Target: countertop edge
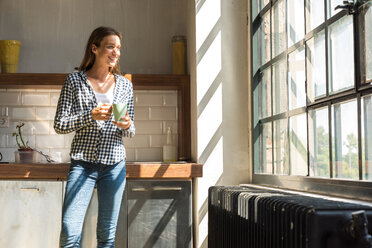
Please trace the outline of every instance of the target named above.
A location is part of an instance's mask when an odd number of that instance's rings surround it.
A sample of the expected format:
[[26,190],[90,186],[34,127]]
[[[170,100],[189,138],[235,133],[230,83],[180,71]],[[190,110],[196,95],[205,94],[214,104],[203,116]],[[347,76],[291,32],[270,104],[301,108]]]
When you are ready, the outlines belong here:
[[[126,162],[126,178],[147,179],[189,179],[197,177],[202,177],[203,165],[198,163],[175,163],[153,162]],[[10,163],[8,164],[0,164],[0,180],[18,180],[25,179],[66,181],[70,163],[54,164],[24,164]]]

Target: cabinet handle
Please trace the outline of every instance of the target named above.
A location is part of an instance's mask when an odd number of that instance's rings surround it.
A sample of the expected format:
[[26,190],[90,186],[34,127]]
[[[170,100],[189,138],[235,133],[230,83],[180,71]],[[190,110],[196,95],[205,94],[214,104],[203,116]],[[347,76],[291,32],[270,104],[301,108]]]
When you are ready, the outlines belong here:
[[181,191],[182,189],[182,187],[153,187],[149,188],[141,187],[134,187],[136,188],[132,188],[131,190],[137,192],[155,191]]
[[36,187],[23,187],[25,188],[20,188],[21,191],[38,191],[36,192],[40,191],[40,189]]

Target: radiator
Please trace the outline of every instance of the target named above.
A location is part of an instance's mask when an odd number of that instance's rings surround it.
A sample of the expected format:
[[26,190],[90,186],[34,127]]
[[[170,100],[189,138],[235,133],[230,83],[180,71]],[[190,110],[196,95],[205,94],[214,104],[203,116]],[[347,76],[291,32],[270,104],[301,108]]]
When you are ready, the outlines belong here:
[[305,195],[273,190],[269,190],[248,186],[214,186],[209,188],[208,205],[208,248],[215,248],[328,248],[372,248],[372,238],[370,234],[372,230],[372,206],[361,204],[356,204],[339,200],[327,199]]

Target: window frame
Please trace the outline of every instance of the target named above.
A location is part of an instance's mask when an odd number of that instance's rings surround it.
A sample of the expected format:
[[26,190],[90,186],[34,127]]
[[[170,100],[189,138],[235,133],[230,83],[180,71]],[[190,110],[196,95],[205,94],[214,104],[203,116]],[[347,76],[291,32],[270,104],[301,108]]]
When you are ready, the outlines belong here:
[[[324,0],[324,22],[309,32],[306,29],[306,1],[304,1],[304,23],[305,37],[291,46],[287,47],[288,41],[286,40],[286,49],[274,58],[263,64],[259,63],[257,71],[254,71],[254,50],[250,54],[251,67],[252,75],[251,80],[252,84],[251,111],[252,144],[251,148],[252,156],[252,183],[262,185],[316,193],[363,200],[372,200],[372,181],[363,180],[362,166],[361,113],[361,101],[363,96],[372,94],[372,85],[367,84],[366,78],[362,76],[363,74],[365,59],[365,54],[363,53],[364,39],[360,37],[364,32],[360,25],[364,25],[364,19],[362,15],[357,14],[353,14],[354,54],[354,84],[353,88],[332,94],[329,93],[330,82],[329,73],[329,46],[328,27],[342,18],[349,14],[347,10],[342,10],[331,17],[327,19],[327,7],[329,0]],[[273,72],[273,65],[283,59],[286,61],[286,72],[288,77],[288,57],[290,53],[296,51],[299,47],[304,47],[305,51],[305,61],[307,58],[307,49],[306,42],[322,31],[325,31],[325,49],[326,54],[325,58],[326,70],[326,92],[325,96],[317,98],[312,102],[306,101],[306,106],[284,112],[279,114],[273,115],[273,103],[271,116],[261,118],[255,106],[260,102],[255,102],[254,92],[256,88],[260,86],[260,79],[264,70],[269,68],[272,77]],[[261,149],[261,144],[259,143],[261,138],[260,132],[263,124],[271,123],[271,127],[272,145],[274,145],[274,121],[285,119],[289,127],[289,117],[305,113],[306,115],[307,127],[307,162],[308,175],[304,176],[269,174],[256,173],[257,158],[260,163]],[[359,180],[333,178],[332,157],[332,150],[331,113],[332,104],[343,102],[347,100],[356,100],[357,104],[358,126],[358,158]],[[330,178],[323,178],[310,176],[309,143],[308,110],[324,108],[325,106],[328,108],[329,138],[329,153]],[[250,41],[253,47],[254,41],[253,34],[260,28],[263,16],[270,10],[270,36],[272,42],[272,12],[273,6],[280,0],[270,0],[268,4],[261,9],[255,17],[252,16],[252,21],[249,25],[252,32],[249,36]],[[288,23],[287,16],[288,0],[284,0],[286,21],[285,22],[285,36],[287,40],[287,33]],[[248,4],[252,13],[253,0],[250,0]],[[273,57],[272,50],[273,46],[270,41],[270,53]],[[305,78],[307,78],[307,67],[305,62]],[[273,90],[273,78],[271,77],[271,91]],[[308,90],[306,81],[305,86],[306,96]],[[274,158],[273,160],[272,170],[275,174],[274,165]],[[259,6],[261,0],[256,0]],[[289,141],[289,133],[287,130],[288,139]],[[274,94],[271,92],[271,99]],[[271,151],[274,153],[274,146]],[[286,82],[288,88],[288,78]]]

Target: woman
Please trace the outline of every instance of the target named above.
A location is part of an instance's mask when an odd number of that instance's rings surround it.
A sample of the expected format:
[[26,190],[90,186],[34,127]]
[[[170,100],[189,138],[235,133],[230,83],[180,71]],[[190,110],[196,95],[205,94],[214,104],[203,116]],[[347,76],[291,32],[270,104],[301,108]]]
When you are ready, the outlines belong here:
[[[67,182],[62,215],[62,227],[60,241],[60,247],[80,247],[80,243],[84,218],[95,187],[97,187],[98,201],[97,247],[114,247],[115,233],[126,178],[125,165],[125,149],[122,142],[122,137],[133,137],[135,130],[134,123],[133,90],[131,82],[120,75],[119,62],[122,35],[113,28],[105,27],[99,27],[93,31],[87,43],[84,57],[78,71],[68,75],[63,85],[58,103],[54,124],[55,131],[60,134],[75,132],[71,147],[71,164]],[[113,121],[112,108],[112,103],[127,103],[127,115],[117,122]]]

